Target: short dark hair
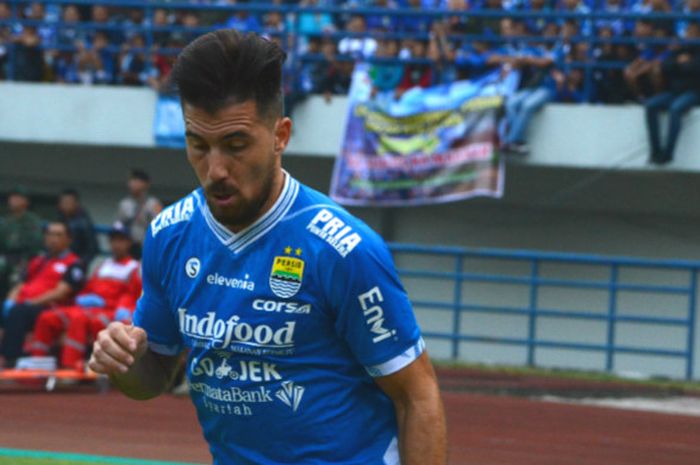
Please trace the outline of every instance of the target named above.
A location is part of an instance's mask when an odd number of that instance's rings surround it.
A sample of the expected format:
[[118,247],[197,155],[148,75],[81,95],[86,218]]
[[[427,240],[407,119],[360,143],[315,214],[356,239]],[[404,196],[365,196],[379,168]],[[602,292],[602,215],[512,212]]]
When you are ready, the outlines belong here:
[[71,196],[75,198],[76,200],[80,200],[80,196],[77,190],[72,188],[65,188],[60,192],[59,196]]
[[46,233],[51,225],[59,225],[63,227],[68,237],[72,237],[72,232],[68,223],[68,222],[61,220],[52,220],[45,222],[43,226],[43,232]]
[[224,107],[233,103],[242,103],[251,99],[255,101],[258,114],[265,117],[282,115],[284,110],[282,88],[282,67],[287,55],[277,44],[254,33],[243,34],[233,29],[226,29],[208,33],[200,37],[187,46],[180,54],[171,72],[170,83],[179,94],[182,102],[204,110],[212,114]]
[[145,171],[141,169],[136,168],[132,169],[131,169],[129,178],[137,179],[145,182],[150,183],[150,175]]

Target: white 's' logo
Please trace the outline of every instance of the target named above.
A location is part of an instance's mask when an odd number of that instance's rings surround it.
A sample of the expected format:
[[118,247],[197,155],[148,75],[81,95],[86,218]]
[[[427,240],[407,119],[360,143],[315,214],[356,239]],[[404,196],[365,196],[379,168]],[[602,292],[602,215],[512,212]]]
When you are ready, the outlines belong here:
[[199,273],[201,267],[201,263],[199,259],[195,257],[192,257],[186,262],[185,269],[187,276],[191,278],[195,278]]

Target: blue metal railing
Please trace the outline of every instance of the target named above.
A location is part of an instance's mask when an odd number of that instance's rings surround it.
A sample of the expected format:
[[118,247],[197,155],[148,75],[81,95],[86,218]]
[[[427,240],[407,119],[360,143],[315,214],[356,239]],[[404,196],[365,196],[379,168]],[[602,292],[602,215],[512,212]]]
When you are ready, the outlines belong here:
[[[452,301],[412,300],[416,309],[451,313],[451,332],[425,332],[425,338],[451,341],[451,359],[456,360],[460,358],[460,344],[464,342],[476,342],[524,347],[527,352],[526,360],[529,365],[537,365],[537,348],[560,349],[605,353],[604,371],[614,371],[616,355],[623,354],[670,357],[683,360],[685,364],[685,377],[690,380],[693,375],[697,282],[700,262],[681,260],[650,260],[630,258],[542,252],[419,246],[393,243],[389,246],[397,261],[399,274],[404,279],[417,279],[450,283],[454,288]],[[607,325],[604,343],[549,340],[537,334],[538,323],[543,317],[571,321],[583,320],[601,322]],[[686,332],[683,350],[671,347],[655,348],[643,345],[630,345],[619,343],[616,336],[621,325],[631,323],[656,327],[676,327]],[[527,337],[501,337],[461,331],[461,322],[463,313],[474,313],[494,315],[515,315],[527,318]],[[620,291],[650,295],[676,295],[687,299],[683,316],[620,314]],[[607,312],[586,309],[569,310],[543,307],[538,300],[539,292],[545,288],[597,290],[607,292]],[[470,297],[464,295],[463,287],[467,283],[495,283],[528,289],[527,302],[521,306],[478,304],[470,301]],[[625,283],[620,278],[620,271],[627,268],[652,272],[673,271],[687,274],[688,284],[684,286],[670,285]],[[541,275],[541,267],[546,264],[569,265],[573,266],[592,265],[609,269],[606,280],[547,278]],[[464,267],[470,260],[522,262],[529,265],[529,272],[521,276],[476,272],[465,272]],[[411,256],[426,256],[439,259],[449,258],[454,260],[454,271],[436,271],[432,269],[411,269],[400,266],[401,262],[410,260]]]
[[[403,279],[417,279],[446,282],[452,285],[452,301],[423,300],[412,297],[411,301],[415,309],[450,313],[450,332],[424,331],[423,336],[428,339],[450,341],[450,359],[457,361],[460,357],[461,342],[483,343],[524,347],[526,352],[527,365],[537,366],[537,349],[562,349],[586,352],[602,352],[605,356],[604,371],[611,372],[615,370],[615,356],[621,354],[668,357],[683,360],[686,379],[691,380],[694,374],[694,353],[699,261],[681,260],[658,260],[621,257],[519,250],[461,248],[390,243],[389,248],[396,259],[399,276]],[[542,338],[537,331],[538,322],[545,317],[571,321],[595,321],[607,324],[605,343],[594,343],[578,341],[564,342]],[[619,313],[619,291],[652,295],[676,295],[687,299],[682,316],[651,316]],[[603,312],[590,309],[569,310],[543,307],[538,298],[540,290],[551,287],[565,289],[602,290],[608,292],[607,311]],[[633,323],[656,328],[675,327],[685,331],[684,349],[618,344],[616,337],[620,325]],[[498,336],[462,332],[462,317],[464,313],[475,314],[521,316],[527,318],[527,338]],[[492,305],[474,302],[469,296],[464,295],[464,286],[468,283],[492,283],[525,287],[528,291],[527,303],[522,306]],[[542,266],[552,264],[577,266],[590,265],[608,268],[608,279],[600,281],[542,277]],[[679,272],[687,275],[687,286],[625,283],[621,281],[619,272],[624,269],[640,269],[652,272]],[[528,265],[528,272],[521,276],[502,274],[465,272],[465,266],[470,261],[483,260],[490,262],[520,262]],[[452,271],[439,271],[424,268],[410,269],[400,265],[412,256],[430,257],[436,259],[448,258],[454,261]],[[95,226],[98,233],[107,234],[109,226]]]
[[[557,11],[541,11],[484,10],[450,11],[443,9],[399,9],[328,7],[302,7],[295,5],[277,5],[255,2],[233,5],[209,4],[182,2],[127,0],[38,0],[34,3],[58,5],[87,5],[98,4],[115,7],[144,9],[144,23],[139,25],[131,24],[127,26],[113,23],[101,24],[88,22],[70,23],[21,19],[18,13],[19,7],[27,4],[26,0],[10,0],[12,18],[0,21],[0,26],[43,25],[55,29],[70,28],[81,30],[126,31],[143,34],[145,45],[144,49],[132,49],[136,52],[173,54],[176,50],[151,47],[156,43],[154,34],[161,32],[175,32],[191,34],[199,34],[218,29],[221,25],[204,26],[193,28],[173,25],[163,26],[152,26],[155,9],[161,8],[171,11],[202,11],[232,13],[241,11],[261,14],[274,11],[290,16],[291,22],[284,21],[283,31],[266,31],[271,35],[279,37],[290,49],[290,62],[287,74],[294,77],[302,62],[322,58],[297,53],[298,38],[302,35],[311,37],[315,34],[301,34],[299,19],[301,13],[323,13],[340,16],[356,15],[367,16],[375,15],[399,17],[421,17],[438,20],[450,17],[459,17],[465,19],[486,19],[503,18],[559,20],[571,19],[581,22],[594,24],[598,20],[621,19],[629,22],[641,19],[652,20],[668,20],[700,21],[700,14],[690,14],[682,12],[666,13],[636,13],[632,12],[614,13],[594,10],[584,13]],[[678,42],[678,38],[598,37],[591,35],[579,35],[565,40],[571,44],[584,42],[590,45],[609,44],[627,44],[670,45]],[[586,60],[567,63],[567,68],[579,68],[585,71],[585,93],[590,99],[593,86],[593,70],[622,69],[628,63],[619,61],[600,61],[593,58],[593,47],[589,47]],[[547,37],[535,36],[503,38],[497,35],[481,34],[462,35],[452,34],[447,37],[453,42],[480,40],[494,44],[510,42],[562,42],[562,37]],[[416,38],[427,40],[430,33],[410,33],[399,31],[365,33],[361,35],[379,38]],[[7,46],[9,59],[6,66],[8,78],[13,79],[15,67],[15,46],[10,42]],[[43,44],[42,48],[49,50],[75,50],[71,45]],[[358,35],[345,31],[320,34],[335,39]],[[107,49],[117,54],[119,48],[115,43]],[[407,62],[403,60],[384,58],[384,62]],[[149,69],[153,65],[147,60],[146,65]],[[700,43],[696,40],[686,43]],[[342,60],[351,58],[337,57]]]

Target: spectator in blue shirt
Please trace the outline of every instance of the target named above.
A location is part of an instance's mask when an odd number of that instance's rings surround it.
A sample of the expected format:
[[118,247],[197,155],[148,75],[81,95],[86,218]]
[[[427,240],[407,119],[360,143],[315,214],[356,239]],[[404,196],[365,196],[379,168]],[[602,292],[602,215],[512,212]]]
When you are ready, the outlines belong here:
[[[565,13],[587,14],[591,12],[591,9],[581,0],[561,0],[558,7],[558,11]],[[589,36],[593,33],[593,29],[591,20],[587,19],[576,18],[576,20],[579,24],[579,29],[582,35]],[[560,21],[560,27],[568,18],[563,17]]]
[[[387,11],[386,13],[380,14],[368,14],[365,18],[368,31],[395,31],[398,26],[400,18],[393,14],[393,11]],[[373,0],[367,7],[380,8],[390,10],[396,10],[399,6],[395,0]]]
[[[700,15],[700,0],[685,0],[684,4],[683,2],[682,12],[688,15]],[[682,38],[686,38],[686,31],[690,21],[684,18],[676,22],[676,30],[677,36]]]
[[[551,18],[540,17],[536,18],[528,18],[525,20],[528,31],[532,34],[538,35],[542,33],[547,25],[553,20]],[[551,2],[550,0],[527,0],[524,5],[524,10],[536,13],[548,13],[552,11]]]
[[[518,70],[521,74],[519,89],[506,100],[506,132],[503,139],[503,150],[525,155],[529,150],[525,138],[525,133],[532,116],[548,102],[554,100],[556,88],[550,76],[556,57],[555,51],[548,50],[545,46],[534,46],[530,45],[519,48],[501,49],[500,54],[505,57],[504,70]],[[525,34],[524,24],[515,22],[514,35],[521,36]]]
[[[400,31],[405,33],[420,34],[426,34],[430,32],[431,26],[431,17],[428,16],[422,15],[402,15],[397,20]],[[399,4],[403,9],[416,12],[420,12],[431,5],[425,5],[422,0],[400,0]]]
[[[620,18],[602,18],[596,20],[594,25],[599,34],[601,29],[607,29],[613,32],[614,35],[621,36],[625,34],[630,28],[628,22]],[[625,13],[627,10],[624,4],[623,0],[604,0],[600,12],[615,14]]]

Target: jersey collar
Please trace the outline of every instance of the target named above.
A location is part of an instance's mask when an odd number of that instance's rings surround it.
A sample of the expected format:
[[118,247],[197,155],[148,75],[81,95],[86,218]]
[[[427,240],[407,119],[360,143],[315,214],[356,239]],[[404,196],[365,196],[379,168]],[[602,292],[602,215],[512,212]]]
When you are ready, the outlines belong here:
[[220,241],[225,246],[235,253],[239,253],[251,244],[268,233],[287,213],[296,199],[299,189],[299,183],[284,170],[285,180],[283,188],[279,196],[273,205],[266,213],[253,223],[244,229],[237,233],[232,232],[214,218],[208,207],[206,201],[201,203],[201,210],[204,218],[209,228]]

